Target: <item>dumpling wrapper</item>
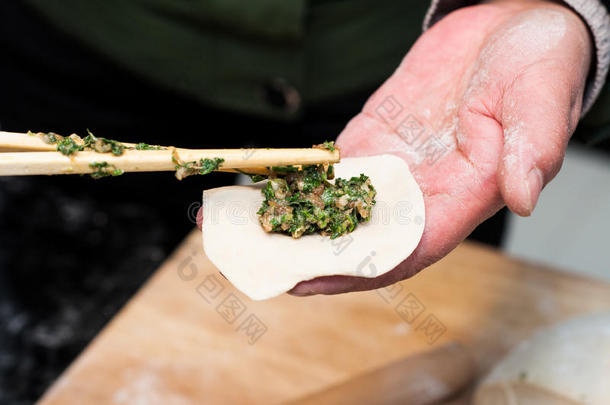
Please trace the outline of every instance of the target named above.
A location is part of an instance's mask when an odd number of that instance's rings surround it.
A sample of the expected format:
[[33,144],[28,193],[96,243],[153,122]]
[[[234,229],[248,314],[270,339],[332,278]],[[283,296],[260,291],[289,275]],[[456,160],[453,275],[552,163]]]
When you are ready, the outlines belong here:
[[260,190],[265,182],[247,186],[229,186],[204,191],[203,198],[204,215],[203,228],[203,244],[206,255],[224,276],[238,289],[254,300],[262,300],[279,295],[291,289],[299,282],[322,276],[339,275],[377,277],[391,270],[409,256],[419,243],[425,225],[425,212],[423,196],[405,161],[394,155],[379,155],[366,157],[342,159],[340,163],[335,165],[335,176],[346,179],[363,173],[369,176],[377,191],[376,204],[373,208],[370,221],[359,224],[353,232],[333,240],[320,234],[306,235],[296,240],[286,234],[266,233],[260,225],[256,214],[264,198]]
[[610,312],[600,312],[577,317],[537,331],[534,335],[513,348],[509,354],[496,365],[475,392],[473,404],[478,405],[517,404],[588,405],[606,405],[610,403]]

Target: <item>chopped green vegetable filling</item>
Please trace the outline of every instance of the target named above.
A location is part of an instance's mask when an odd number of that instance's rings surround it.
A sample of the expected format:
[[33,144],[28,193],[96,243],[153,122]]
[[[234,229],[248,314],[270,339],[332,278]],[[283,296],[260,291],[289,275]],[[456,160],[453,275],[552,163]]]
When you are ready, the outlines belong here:
[[275,172],[283,173],[296,172],[300,169],[296,166],[273,166],[269,168],[269,169]]
[[186,163],[180,162],[174,155],[173,160],[176,165],[175,167],[176,171],[176,178],[181,180],[186,177],[193,175],[205,175],[219,169],[221,163],[225,160],[221,158],[205,159],[201,159],[198,161],[184,162]]
[[222,162],[224,162],[224,159],[220,158],[215,158],[213,159],[200,159],[199,164],[200,169],[199,170],[199,174],[201,175],[205,175],[210,173],[213,171],[217,170]]
[[164,150],[165,148],[161,146],[154,145],[150,145],[145,143],[137,143],[135,147],[136,150]]
[[58,135],[54,133],[50,132],[51,133],[46,133],[42,134],[42,139],[45,143],[50,145],[55,144],[58,142]]
[[269,177],[265,175],[253,174],[248,174],[248,175],[252,181],[252,182],[256,183],[264,180],[268,178]]
[[64,155],[69,156],[75,154],[75,153],[84,149],[84,146],[77,143],[72,137],[62,138],[54,137],[55,141],[56,139],[57,150]]
[[91,175],[92,178],[97,179],[104,178],[102,177],[119,176],[125,172],[121,169],[118,169],[114,166],[106,162],[95,162],[88,165],[95,170]]
[[259,220],[265,232],[276,232],[289,234],[294,238],[318,232],[333,239],[353,231],[359,223],[369,221],[372,208],[375,204],[376,192],[368,177],[363,174],[348,180],[337,178],[334,184],[328,181],[333,178],[332,166],[313,165],[304,166],[302,170],[285,174],[272,173],[262,192],[265,198],[258,212]]
[[79,151],[94,151],[100,153],[111,153],[116,156],[121,156],[125,150],[135,149],[138,150],[164,150],[164,147],[142,143],[135,144],[136,147],[128,146],[121,142],[101,137],[96,137],[91,131],[87,130],[88,135],[84,139],[75,134],[65,137],[52,132],[46,133],[35,133],[29,130],[27,135],[40,136],[43,141],[48,144],[53,144],[57,145],[57,151],[67,156],[72,155]]
[[99,138],[95,136],[87,129],[88,134],[83,140],[83,147],[88,148],[96,152],[101,153],[107,153],[111,152],[114,156],[120,156],[127,147],[120,142],[100,137]]
[[334,152],[336,149],[334,141],[326,141],[321,144],[315,145],[314,144],[313,148],[322,149],[326,149],[332,151],[330,152]]

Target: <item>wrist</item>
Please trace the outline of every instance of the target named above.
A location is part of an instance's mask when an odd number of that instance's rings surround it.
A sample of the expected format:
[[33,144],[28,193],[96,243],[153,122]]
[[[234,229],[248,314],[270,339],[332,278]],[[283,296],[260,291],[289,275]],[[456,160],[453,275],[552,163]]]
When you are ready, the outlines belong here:
[[480,2],[480,4],[489,4],[496,5],[513,9],[515,11],[524,11],[542,8],[560,10],[578,19],[583,30],[587,30],[586,22],[564,1],[560,0],[485,0]]
[[588,74],[586,78],[586,89],[582,108],[581,117],[589,110],[604,84],[606,73],[608,69],[609,51],[609,43],[603,40],[604,32],[608,32],[608,21],[607,14],[600,2],[583,0],[485,0],[481,3],[509,9],[516,13],[537,9],[559,10],[566,16],[567,26],[567,32],[570,36],[572,45],[582,49],[583,58],[589,67]]

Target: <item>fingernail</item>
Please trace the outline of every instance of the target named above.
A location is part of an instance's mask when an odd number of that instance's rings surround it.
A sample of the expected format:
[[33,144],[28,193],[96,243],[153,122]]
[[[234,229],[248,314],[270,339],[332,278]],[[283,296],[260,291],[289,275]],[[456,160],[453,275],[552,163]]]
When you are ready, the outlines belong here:
[[295,296],[302,297],[314,295],[310,288],[304,288],[308,286],[302,282],[293,287],[290,291],[289,289],[288,294]]
[[306,297],[310,296],[315,295],[313,292],[307,291],[291,290],[287,292],[289,293],[287,294],[299,297]]
[[527,186],[529,191],[530,201],[530,206],[529,213],[533,212],[539,198],[543,185],[543,179],[541,171],[537,168],[533,168],[528,175],[527,182]]

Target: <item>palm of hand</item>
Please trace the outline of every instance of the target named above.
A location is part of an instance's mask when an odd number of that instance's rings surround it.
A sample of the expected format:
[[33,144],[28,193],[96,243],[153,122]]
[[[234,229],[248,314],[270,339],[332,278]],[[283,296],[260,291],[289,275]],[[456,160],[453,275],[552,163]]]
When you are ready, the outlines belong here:
[[449,15],[420,37],[397,70],[368,101],[360,114],[351,121],[338,139],[343,156],[361,156],[388,153],[398,154],[407,161],[424,194],[426,206],[426,224],[422,240],[412,255],[392,271],[374,279],[340,276],[323,277],[301,283],[291,292],[297,295],[332,293],[378,288],[409,277],[447,254],[479,224],[505,204],[519,215],[530,215],[541,189],[559,170],[567,142],[579,118],[584,86],[590,59],[590,41],[584,24],[568,10],[555,5],[507,4],[489,4],[460,10]]

